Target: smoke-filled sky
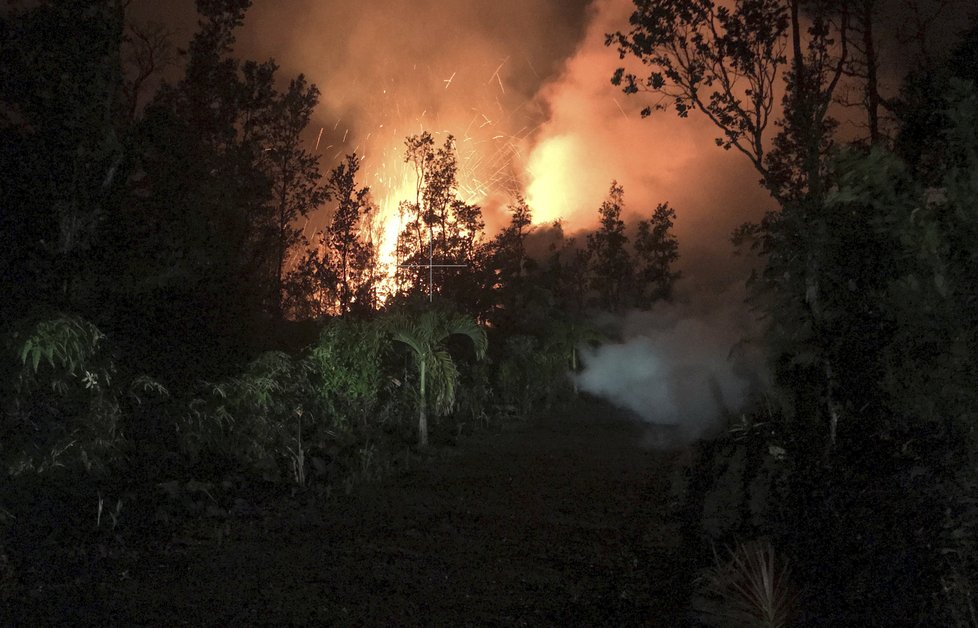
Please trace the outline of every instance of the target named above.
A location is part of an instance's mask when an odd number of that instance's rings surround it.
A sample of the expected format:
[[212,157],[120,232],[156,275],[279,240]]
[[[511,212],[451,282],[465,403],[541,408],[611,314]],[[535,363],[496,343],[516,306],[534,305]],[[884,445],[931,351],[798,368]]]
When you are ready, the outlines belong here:
[[[441,142],[450,133],[457,138],[463,195],[483,206],[490,232],[506,222],[505,205],[518,193],[525,194],[539,223],[562,218],[570,231],[591,226],[613,178],[624,184],[627,215],[647,214],[658,202],[667,201],[675,208],[683,265],[704,265],[730,255],[729,234],[740,223],[758,218],[772,203],[757,183],[758,177],[742,155],[715,147],[716,132],[706,119],[695,114],[682,121],[671,112],[661,112],[643,121],[638,113],[648,102],[640,96],[627,97],[609,81],[620,61],[616,52],[604,45],[605,33],[628,29],[631,0],[255,0],[238,35],[238,54],[261,60],[272,57],[280,64],[282,82],[301,71],[322,90],[321,102],[309,132],[309,141],[323,157],[324,170],[354,150],[366,159],[363,168],[376,200],[389,214],[413,186],[402,158],[404,137],[427,129]],[[163,20],[179,29],[177,41],[185,41],[194,31],[193,0],[136,1],[135,18]],[[885,54],[894,49],[892,36],[883,35],[879,44]],[[307,233],[324,226],[325,214],[311,220]]]
[[[648,103],[641,97],[625,97],[608,79],[622,61],[604,42],[605,33],[627,29],[631,0],[277,0],[255,0],[238,35],[238,54],[258,60],[272,57],[280,64],[282,80],[301,72],[320,87],[323,96],[309,135],[328,169],[353,150],[366,158],[364,168],[377,202],[391,210],[410,186],[402,160],[403,139],[426,129],[440,141],[450,133],[457,137],[464,195],[483,206],[491,231],[507,220],[502,210],[516,193],[525,193],[539,223],[562,217],[570,230],[591,226],[613,178],[624,184],[628,213],[645,213],[664,200],[678,210],[677,229],[684,258],[729,253],[728,234],[738,224],[758,217],[772,202],[757,184],[758,176],[737,151],[723,152],[712,142],[717,133],[705,119],[695,114],[682,121],[670,112],[659,112],[649,121],[637,114]],[[194,30],[193,0],[135,1],[134,19],[164,21],[177,31],[176,41],[185,42]],[[906,26],[907,17],[884,1],[879,46],[885,56],[905,56],[912,45],[898,46],[893,34]],[[321,228],[325,215],[311,222],[310,229]],[[924,14],[933,0],[923,0]],[[888,72],[892,83],[900,72]]]
[[[629,0],[398,0],[369,3],[356,0],[255,0],[237,40],[241,57],[277,60],[283,80],[302,71],[323,93],[309,136],[328,168],[353,150],[366,157],[363,169],[377,201],[390,212],[411,186],[402,156],[404,137],[428,129],[440,143],[451,132],[458,144],[464,195],[483,206],[490,231],[508,220],[503,210],[517,192],[526,195],[539,223],[562,218],[570,231],[591,226],[614,178],[625,186],[626,214],[648,213],[658,202],[669,201],[678,212],[677,229],[684,256],[706,248],[728,253],[727,236],[738,223],[758,217],[770,202],[756,183],[758,178],[741,156],[716,149],[712,127],[696,117],[681,121],[668,111],[651,120],[640,120],[642,99],[624,96],[609,80],[620,61],[615,51],[604,46],[604,33],[625,28],[632,5]],[[159,3],[137,6],[136,18],[163,19],[179,28],[177,41],[185,41],[194,31],[191,0],[170,0],[163,9]],[[325,215],[311,221],[309,231],[322,227]]]

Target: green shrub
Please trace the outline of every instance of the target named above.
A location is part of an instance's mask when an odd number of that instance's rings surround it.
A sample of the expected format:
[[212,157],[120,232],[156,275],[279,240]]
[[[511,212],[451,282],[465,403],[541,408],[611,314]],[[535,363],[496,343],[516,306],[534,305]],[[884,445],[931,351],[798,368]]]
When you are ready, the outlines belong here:
[[556,345],[543,343],[534,336],[516,335],[505,340],[503,356],[499,363],[497,375],[497,387],[500,397],[503,402],[516,408],[520,414],[527,415],[537,407],[550,407],[560,392],[568,392],[569,387],[567,375],[569,367],[564,354]]
[[298,482],[303,483],[305,475],[305,433],[315,421],[314,414],[307,411],[312,395],[308,377],[311,367],[307,361],[294,359],[282,352],[267,352],[249,364],[244,373],[215,384],[208,384],[206,394],[190,402],[187,414],[179,426],[183,448],[193,464],[216,465],[223,470],[227,462],[257,473],[268,479],[278,479],[290,470]]
[[365,425],[376,413],[382,392],[388,380],[382,370],[382,358],[383,334],[377,322],[333,319],[322,330],[318,340],[309,353],[310,376],[316,401],[333,429],[347,429],[355,422]]
[[14,475],[25,472],[41,473],[57,468],[82,468],[89,471],[102,469],[120,457],[127,444],[122,422],[126,403],[140,403],[146,395],[166,395],[166,388],[144,375],[126,383],[120,382],[115,362],[105,347],[105,336],[93,324],[77,317],[63,315],[55,318],[25,324],[11,333],[5,344],[2,390],[3,398],[0,414],[2,421],[2,459],[7,472]]

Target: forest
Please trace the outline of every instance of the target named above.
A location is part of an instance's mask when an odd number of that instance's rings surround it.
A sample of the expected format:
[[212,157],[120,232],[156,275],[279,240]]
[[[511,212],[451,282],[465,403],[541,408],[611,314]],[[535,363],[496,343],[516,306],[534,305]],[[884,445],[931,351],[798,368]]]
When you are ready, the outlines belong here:
[[[395,247],[382,252],[374,219],[382,209],[356,152],[328,170],[310,142],[310,124],[322,94],[304,75],[286,76],[275,62],[240,58],[234,44],[252,0],[196,0],[197,30],[183,50],[162,30],[132,22],[124,0],[44,0],[10,5],[0,15],[0,605],[16,625],[106,622],[84,591],[189,536],[217,547],[234,533],[238,504],[298,500],[327,511],[335,500],[430,465],[467,438],[486,442],[507,427],[605,406],[579,386],[589,350],[622,341],[603,315],[650,312],[686,297],[674,209],[666,199],[651,208],[626,206],[627,189],[612,180],[587,232],[536,223],[528,200],[514,194],[499,232],[488,231],[482,209],[462,192],[456,137],[424,131],[404,136],[400,158],[413,177],[411,195],[398,199]],[[768,379],[702,437],[652,452],[665,465],[671,496],[651,505],[676,521],[671,583],[676,623],[648,616],[643,625],[978,625],[978,22],[973,18],[941,54],[919,56],[894,95],[883,94],[878,73],[889,62],[873,48],[879,0],[635,0],[631,18],[605,41],[624,67],[606,78],[623,97],[649,103],[642,116],[705,116],[716,130],[716,145],[747,160],[777,208],[732,233],[728,253],[753,269],[743,280],[758,337],[737,339],[762,350]],[[331,219],[308,238],[303,225],[325,206]],[[609,614],[584,623],[631,625]],[[323,615],[313,623],[372,623]]]

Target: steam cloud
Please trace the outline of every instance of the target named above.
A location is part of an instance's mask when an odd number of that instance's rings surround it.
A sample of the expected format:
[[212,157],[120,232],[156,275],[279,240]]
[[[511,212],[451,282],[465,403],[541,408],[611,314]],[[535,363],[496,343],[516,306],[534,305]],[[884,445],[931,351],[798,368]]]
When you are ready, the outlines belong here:
[[660,445],[688,442],[707,434],[725,414],[738,412],[751,392],[765,386],[767,379],[759,349],[743,342],[752,334],[753,322],[742,304],[742,286],[732,287],[715,297],[660,305],[649,312],[633,312],[609,321],[616,325],[622,340],[595,348],[582,348],[583,371],[575,377],[580,388],[633,412],[651,425],[671,428],[654,435]]

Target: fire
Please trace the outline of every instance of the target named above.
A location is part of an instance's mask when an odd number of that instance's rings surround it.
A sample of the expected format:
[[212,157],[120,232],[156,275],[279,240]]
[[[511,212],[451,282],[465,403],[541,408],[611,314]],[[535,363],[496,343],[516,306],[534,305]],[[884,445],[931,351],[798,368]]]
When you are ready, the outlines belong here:
[[[415,192],[415,183],[412,179],[413,174],[400,160],[392,163],[381,163],[379,169],[372,172],[369,184],[377,204],[369,225],[370,237],[374,244],[377,257],[376,271],[380,278],[377,287],[377,298],[382,304],[396,288],[396,277],[398,262],[396,250],[398,237],[403,227],[398,204],[413,197]],[[384,151],[385,155],[394,151]]]
[[535,224],[548,224],[559,219],[574,219],[577,213],[600,202],[600,196],[595,197],[595,191],[604,191],[611,179],[605,180],[606,175],[577,135],[564,134],[548,137],[539,143],[530,154],[527,168],[530,179],[526,189],[527,202],[532,210]]
[[[411,165],[404,163],[404,138],[392,138],[389,145],[379,152],[383,158],[370,173],[367,185],[371,188],[377,207],[369,225],[370,236],[376,247],[378,273],[382,278],[379,282],[378,298],[382,303],[396,288],[396,277],[398,262],[396,250],[398,237],[403,228],[400,206],[401,201],[415,201],[417,190],[416,173]],[[477,140],[471,133],[474,126],[489,126],[492,122],[484,114],[478,113],[463,128],[466,134],[456,142],[458,193],[462,201],[482,206],[491,197],[499,195],[512,199],[521,192],[522,178],[520,167],[520,138],[498,133],[491,137]],[[449,130],[433,133],[438,144],[448,135]]]
[[573,200],[571,185],[566,174],[574,172],[574,158],[573,154],[574,140],[571,136],[564,135],[549,138],[539,145],[531,155],[528,166],[531,179],[526,191],[527,201],[533,212],[534,222],[540,224],[550,223],[564,216]]
[[[404,162],[406,137],[428,131],[440,148],[449,134],[455,138],[458,196],[463,202],[482,206],[488,232],[503,225],[506,218],[501,209],[525,192],[527,172],[525,155],[542,120],[539,112],[525,93],[509,89],[508,81],[515,64],[509,57],[483,58],[477,56],[468,59],[460,69],[448,63],[437,67],[414,65],[399,74],[384,77],[372,97],[371,107],[361,111],[353,121],[358,128],[346,128],[346,123],[327,124],[324,132],[313,138],[328,161],[336,162],[343,154],[354,152],[360,155],[364,178],[358,184],[369,187],[375,205],[363,235],[372,241],[377,255],[378,300],[383,301],[396,289],[397,260],[397,240],[404,226],[399,206],[403,201],[414,201],[417,194],[416,173],[413,166]],[[478,67],[477,58],[483,62],[480,72],[464,71]]]

